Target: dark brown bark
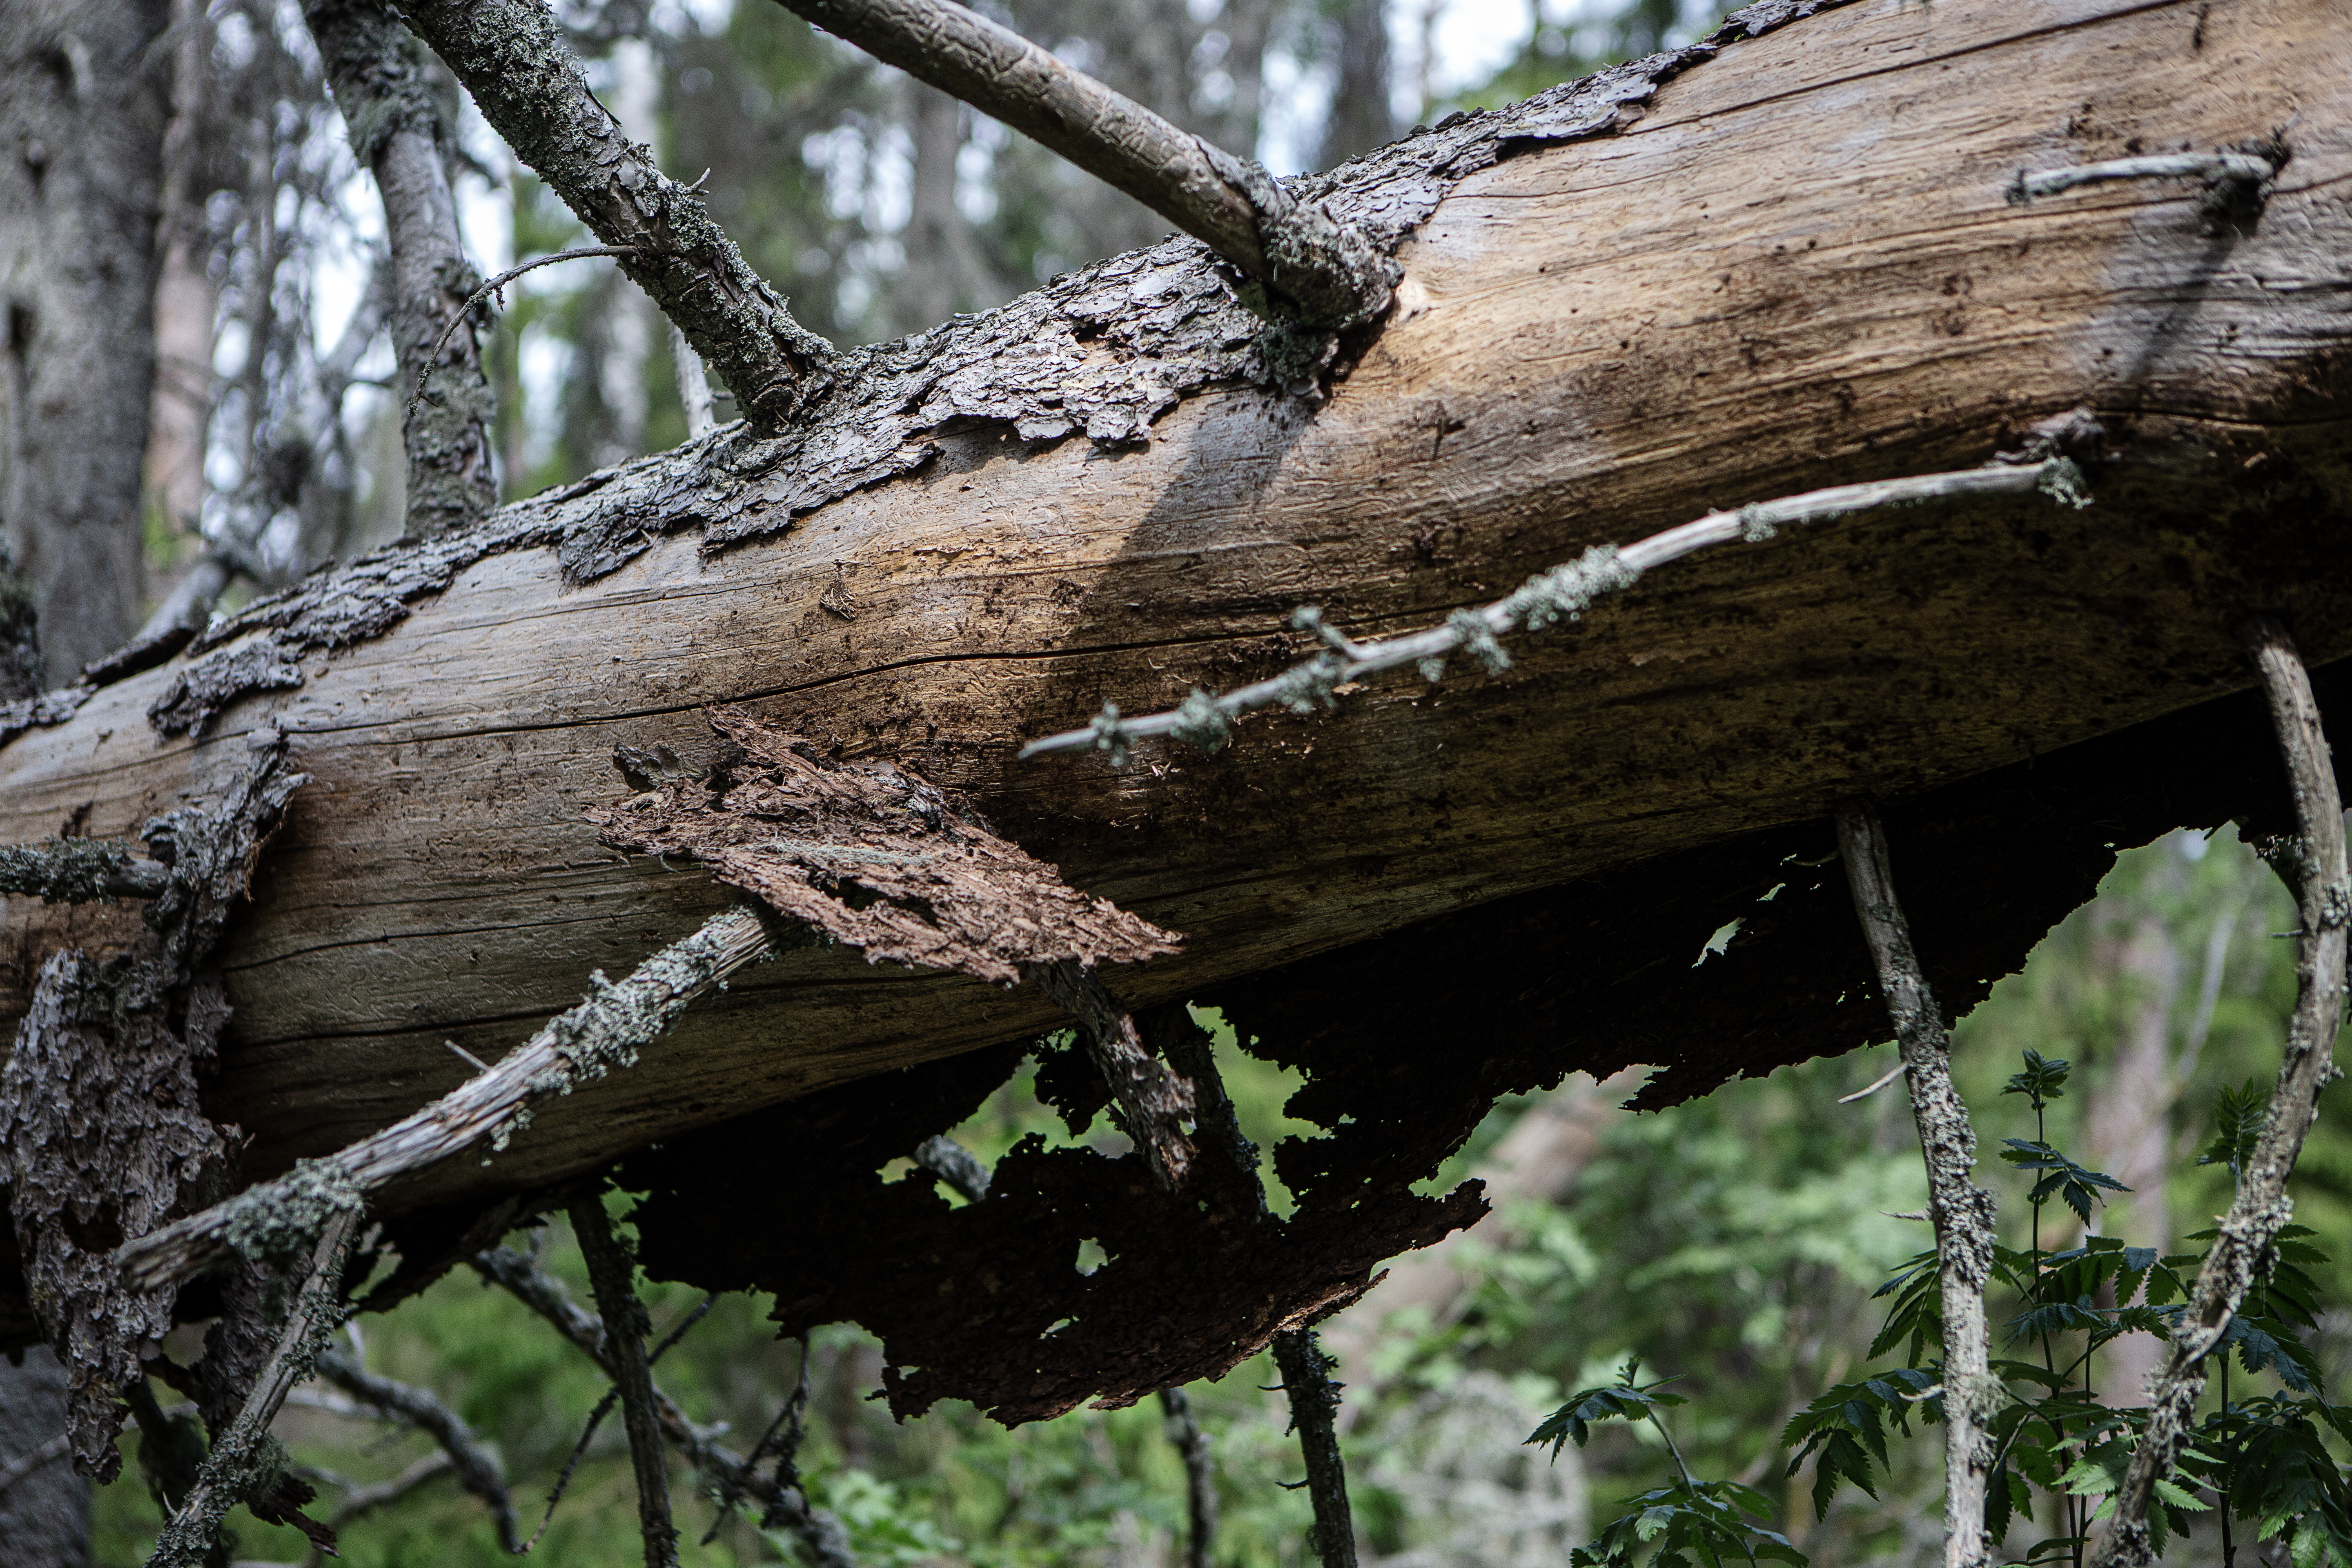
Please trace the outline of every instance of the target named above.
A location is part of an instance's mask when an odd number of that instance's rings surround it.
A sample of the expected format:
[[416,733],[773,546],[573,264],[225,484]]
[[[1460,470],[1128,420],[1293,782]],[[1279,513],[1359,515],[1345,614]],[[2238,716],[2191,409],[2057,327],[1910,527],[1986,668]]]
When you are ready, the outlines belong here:
[[168,55],[153,50],[169,16],[165,0],[20,0],[0,9],[0,531],[31,587],[50,680],[61,683],[129,638],[139,613],[142,470],[154,367],[152,305],[165,127],[169,111]]
[[385,215],[392,268],[390,322],[402,387],[427,386],[424,397],[408,402],[404,416],[407,531],[419,538],[469,524],[488,512],[498,499],[492,434],[496,404],[484,373],[474,322],[458,320],[481,280],[466,255],[447,171],[454,128],[445,125],[421,46],[381,0],[311,0],[305,11],[357,156],[374,177]]

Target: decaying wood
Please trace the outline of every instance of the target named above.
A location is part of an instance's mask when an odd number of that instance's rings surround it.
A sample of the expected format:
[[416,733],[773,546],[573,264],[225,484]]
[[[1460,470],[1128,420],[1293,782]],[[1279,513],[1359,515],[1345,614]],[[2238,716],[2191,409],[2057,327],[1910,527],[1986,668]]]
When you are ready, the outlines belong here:
[[2291,782],[2296,819],[2294,838],[2273,862],[2295,896],[2299,913],[2296,1002],[2269,1112],[2171,1341],[2166,1362],[2150,1381],[2148,1423],[2116,1496],[2114,1515],[2092,1558],[2094,1568],[2142,1568],[2154,1560],[2147,1518],[2158,1483],[2169,1476],[2193,1430],[2210,1353],[2219,1346],[2293,1208],[2284,1188],[2318,1110],[2318,1094],[2338,1075],[2332,1050],[2346,1014],[2347,945],[2352,943],[2352,865],[2348,865],[2344,805],[2310,681],[2292,636],[2273,617],[2249,620],[2242,633],[2262,680]]
[[1926,1167],[1938,1262],[1943,1360],[1941,1384],[1946,1453],[1943,1560],[1947,1568],[1986,1568],[1994,1547],[1985,1524],[1989,1480],[1996,1455],[1990,1426],[2007,1394],[1990,1371],[1990,1331],[1985,1299],[1997,1235],[1994,1195],[1974,1181],[1977,1141],[1965,1105],[1952,1082],[1948,1036],[1944,1018],[1925,978],[1894,883],[1886,836],[1874,805],[1864,801],[1842,803],[1837,814],[1839,845],[1853,901],[1906,1068],[1906,1084]]
[[788,9],[1025,134],[1173,222],[1318,324],[1349,328],[1374,318],[1387,307],[1398,271],[1386,253],[1318,206],[1297,202],[1255,162],[1226,153],[1070,66],[1020,35],[950,0],[782,0]]
[[[2223,628],[2256,606],[2283,611],[2315,664],[2352,650],[2343,395],[2352,369],[2352,43],[2324,0],[2218,0],[2210,9],[2073,0],[2059,13],[1857,3],[1777,26],[1412,138],[1299,189],[1402,243],[1398,306],[1349,351],[1270,335],[1191,240],[1103,263],[993,314],[848,357],[806,423],[765,435],[739,428],[499,512],[481,530],[389,552],[256,608],[171,663],[93,690],[0,750],[0,841],[125,834],[182,790],[204,789],[243,733],[278,723],[319,785],[298,804],[226,956],[236,1016],[211,1107],[255,1133],[248,1168],[263,1175],[383,1128],[467,1076],[445,1039],[487,1058],[573,998],[583,962],[619,971],[691,931],[729,896],[699,872],[612,857],[578,813],[626,793],[608,762],[616,743],[700,759],[706,706],[732,702],[847,761],[897,763],[961,795],[1064,879],[1188,940],[1119,981],[1122,1001],[1143,1008],[1508,898],[1812,820],[1858,791],[1893,801],[2181,710],[2247,682]],[[1017,746],[1116,704],[1143,713],[1270,674],[1313,649],[1285,620],[1305,604],[1358,639],[1434,623],[1601,543],[1757,499],[1981,463],[2047,416],[2083,406],[2109,432],[2079,513],[2029,497],[1880,513],[1662,570],[1498,677],[1368,685],[1328,715],[1256,721],[1216,757],[1018,764]],[[456,1162],[401,1200],[526,1189],[692,1128],[850,1079],[1055,1026],[1049,999],[950,974],[906,975],[837,949],[793,952],[686,1018],[644,1071],[571,1097],[488,1168]],[[2133,180],[2012,207],[2017,172],[2098,163],[2127,143],[2230,147],[2292,121],[2293,151],[2252,234],[2209,235],[2189,185]],[[121,940],[129,912],[8,902],[0,1014],[18,1015],[46,951]]]

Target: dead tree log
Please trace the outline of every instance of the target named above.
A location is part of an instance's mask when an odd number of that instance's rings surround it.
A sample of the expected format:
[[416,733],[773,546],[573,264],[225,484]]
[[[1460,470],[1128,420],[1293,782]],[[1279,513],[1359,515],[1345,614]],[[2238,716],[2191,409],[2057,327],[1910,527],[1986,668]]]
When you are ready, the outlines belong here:
[[[471,1075],[445,1040],[493,1060],[588,987],[693,931],[726,897],[701,871],[603,850],[583,812],[625,796],[614,745],[703,754],[708,705],[736,702],[848,760],[903,766],[959,793],[1068,879],[1187,938],[1183,952],[1112,976],[1128,1006],[1181,998],[1472,908],[1804,823],[1862,792],[1892,803],[2172,714],[2249,684],[2229,628],[2255,610],[2282,615],[2315,666],[2351,651],[2352,41],[2326,0],[1823,7],[1771,0],[1706,44],[1408,139],[1298,190],[1395,247],[1404,274],[1387,318],[1342,340],[1249,314],[1216,260],[1188,239],[1099,264],[993,314],[842,358],[807,411],[777,432],[735,427],[501,511],[478,531],[394,550],[254,608],[164,666],[20,713],[0,753],[0,843],[122,835],[230,773],[253,733],[280,728],[311,784],[297,799],[222,956],[235,1012],[208,1109],[253,1134],[245,1174],[266,1175],[388,1124]],[[1876,512],[1675,563],[1490,676],[1382,677],[1316,717],[1252,716],[1226,751],[1016,761],[1021,744],[1115,704],[1139,713],[1272,673],[1315,645],[1286,628],[1302,605],[1359,639],[1438,623],[1597,544],[1818,486],[1963,468],[2030,445],[2038,427],[2074,438],[2098,504],[2078,512],[2031,495]],[[864,1076],[1058,1026],[1050,998],[829,950],[792,952],[686,1020],[640,1066],[554,1106],[486,1169],[466,1163],[389,1198],[392,1207],[536,1187],[685,1130]],[[135,910],[8,900],[0,945],[0,1026],[12,1027],[47,952],[127,941]],[[2255,150],[2275,174],[2235,194],[2174,173],[2012,202],[2020,174],[2182,147]]]

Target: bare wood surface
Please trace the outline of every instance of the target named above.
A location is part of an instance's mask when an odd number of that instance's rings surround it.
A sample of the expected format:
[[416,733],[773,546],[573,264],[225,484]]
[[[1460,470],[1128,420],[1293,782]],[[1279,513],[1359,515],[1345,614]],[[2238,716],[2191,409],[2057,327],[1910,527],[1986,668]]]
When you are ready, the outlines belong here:
[[2221,1341],[2293,1207],[2284,1189],[2318,1110],[2318,1095],[2336,1076],[2332,1047],[2345,1018],[2347,943],[2352,941],[2352,865],[2348,865],[2344,806],[2309,679],[2293,637],[2276,619],[2263,616],[2249,621],[2242,634],[2265,690],[2295,804],[2296,837],[2270,858],[2296,897],[2300,917],[2297,966],[2298,994],[2268,1115],[2169,1345],[2165,1362],[2149,1384],[2149,1422],[2116,1496],[2114,1515],[2092,1556],[2093,1568],[2142,1568],[2155,1559],[2147,1519],[2158,1482],[2168,1477],[2189,1438],[2207,1379],[2207,1360]]
[[[698,756],[704,704],[734,700],[856,759],[893,759],[979,800],[997,827],[1089,889],[1188,938],[1184,954],[1118,974],[1120,998],[1138,1008],[1454,909],[1825,812],[1841,795],[1916,791],[2170,711],[2248,680],[2224,628],[2257,601],[2291,612],[2314,661],[2352,652],[2352,553],[2342,550],[2346,346],[2352,342],[2352,41],[2322,0],[2221,0],[2198,27],[2195,6],[2075,0],[2056,8],[1844,6],[1738,47],[1671,81],[1627,131],[1517,155],[1458,184],[1406,247],[1400,307],[1325,405],[1242,386],[1200,392],[1159,418],[1148,447],[1024,439],[996,425],[938,432],[929,463],[712,556],[690,531],[659,537],[609,575],[568,586],[544,546],[485,557],[387,635],[303,658],[301,688],[239,701],[201,740],[156,741],[144,714],[185,661],[100,689],[68,721],[0,749],[0,841],[121,833],[209,779],[258,726],[283,724],[311,785],[272,848],[226,960],[236,1015],[212,1107],[255,1135],[247,1169],[264,1174],[382,1129],[467,1076],[444,1039],[487,1058],[578,996],[588,967],[626,968],[722,906],[707,878],[602,850],[578,812],[627,793],[609,760],[615,742]],[[2063,514],[2038,498],[1880,513],[1675,564],[1500,677],[1370,685],[1323,719],[1262,719],[1217,757],[1016,763],[1018,742],[1076,724],[1109,700],[1141,713],[1270,673],[1309,649],[1281,626],[1305,603],[1357,637],[1428,625],[1596,544],[1752,500],[1979,463],[2042,417],[2085,405],[2108,426],[2116,461],[2092,470],[2099,505]],[[450,1184],[527,1186],[754,1105],[1054,1025],[1045,997],[810,951],[789,955],[688,1016],[639,1072],[563,1100],[489,1168],[447,1166]],[[2189,188],[2137,180],[2012,208],[2015,174],[2121,154],[2124,142],[2234,143],[2298,113],[2294,153],[2251,237],[2207,236]],[[0,1026],[12,1019],[42,952],[129,930],[130,911],[8,902],[0,949]],[[648,462],[690,504],[708,447]],[[581,516],[619,480],[541,507]],[[800,481],[782,468],[755,481],[782,500]]]
[[1990,1426],[2007,1394],[1990,1371],[1990,1329],[1985,1300],[1997,1236],[1994,1195],[1974,1181],[1977,1140],[1966,1107],[1951,1079],[1949,1037],[1941,1014],[1924,977],[1895,885],[1885,833],[1874,806],[1866,801],[1842,803],[1837,815],[1840,848],[1854,904],[1897,1039],[1928,1182],[1929,1207],[1938,1257],[1943,1362],[1941,1382],[1946,1454],[1943,1561],[1947,1568],[1985,1568],[1995,1549],[1984,1521],[1995,1447]]

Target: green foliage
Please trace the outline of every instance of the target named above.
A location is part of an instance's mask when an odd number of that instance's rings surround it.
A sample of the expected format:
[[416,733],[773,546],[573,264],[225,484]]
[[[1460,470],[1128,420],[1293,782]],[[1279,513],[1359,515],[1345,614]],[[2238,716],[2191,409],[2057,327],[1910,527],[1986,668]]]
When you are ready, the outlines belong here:
[[1631,1511],[1611,1523],[1592,1543],[1576,1550],[1570,1560],[1575,1568],[1630,1568],[1645,1559],[1652,1568],[1687,1568],[1696,1559],[1714,1565],[1731,1561],[1777,1560],[1804,1568],[1808,1561],[1785,1537],[1756,1522],[1751,1515],[1771,1511],[1771,1500],[1752,1488],[1732,1481],[1699,1483],[1683,1479],[1623,1500]]
[[1667,1377],[1643,1385],[1634,1382],[1639,1358],[1629,1357],[1622,1367],[1618,1384],[1579,1391],[1542,1423],[1526,1441],[1530,1446],[1549,1445],[1554,1458],[1570,1440],[1580,1448],[1589,1441],[1591,1422],[1612,1418],[1633,1420],[1648,1418],[1654,1407],[1685,1405],[1683,1396],[1655,1392],[1675,1379]]

